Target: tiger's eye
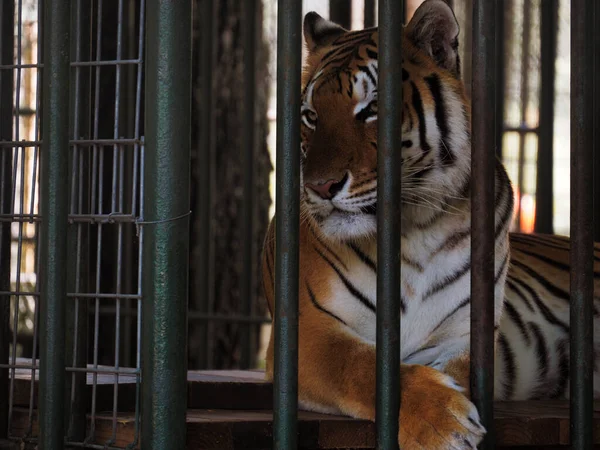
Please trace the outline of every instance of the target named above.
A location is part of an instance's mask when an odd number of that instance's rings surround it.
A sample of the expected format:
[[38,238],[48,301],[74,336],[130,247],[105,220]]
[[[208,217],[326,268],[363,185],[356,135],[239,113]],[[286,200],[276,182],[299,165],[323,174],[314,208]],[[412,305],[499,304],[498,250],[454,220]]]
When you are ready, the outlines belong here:
[[308,126],[310,126],[314,127],[316,124],[317,120],[317,116],[316,112],[313,111],[308,109],[306,109],[302,111],[302,117]]

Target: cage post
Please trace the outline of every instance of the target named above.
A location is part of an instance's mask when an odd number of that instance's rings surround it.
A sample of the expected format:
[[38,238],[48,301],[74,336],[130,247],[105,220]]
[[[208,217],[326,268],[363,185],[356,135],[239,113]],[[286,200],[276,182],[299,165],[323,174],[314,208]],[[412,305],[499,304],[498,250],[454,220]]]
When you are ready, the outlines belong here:
[[142,446],[150,450],[184,448],[186,440],[188,262],[189,236],[190,176],[189,172],[191,112],[191,28],[192,6],[190,1],[149,0],[147,5],[146,98],[145,128],[146,132],[143,168],[143,214],[141,218],[144,229],[143,256],[144,260],[142,314]]
[[592,448],[593,444],[593,328],[593,199],[594,176],[593,169],[594,125],[594,99],[592,94],[594,90],[594,65],[595,51],[594,4],[597,0],[572,0],[571,5],[571,202],[570,225],[571,229],[570,278],[570,353],[571,357],[570,374],[570,432],[572,449],[579,450]]
[[[243,117],[242,124],[242,142],[243,188],[242,215],[242,259],[243,265],[242,278],[241,301],[243,305],[243,313],[248,316],[252,316],[255,297],[255,281],[254,261],[255,257],[254,210],[254,184],[255,138],[256,122],[255,118],[256,90],[256,52],[257,4],[256,0],[244,0],[242,8],[242,19],[244,82]],[[242,349],[241,368],[251,368],[255,347],[252,332],[255,328],[252,323],[241,325],[244,337]]]
[[[10,286],[11,230],[10,219],[0,219],[0,364],[8,364],[9,354],[10,330],[9,326],[10,306],[10,295],[1,293],[11,291]],[[13,124],[13,87],[14,73],[12,69],[6,70],[0,69],[0,141],[11,141]],[[14,54],[14,0],[0,3],[0,64],[12,65]],[[0,152],[0,214],[8,216],[12,213],[11,197],[12,183],[12,147],[1,147]],[[0,439],[8,437],[9,383],[7,368],[0,368]]]
[[493,415],[494,371],[494,235],[495,215],[494,200],[496,121],[495,101],[496,97],[496,12],[497,0],[476,0],[473,5],[473,28],[472,33],[473,47],[472,110],[472,154],[471,169],[472,173],[471,194],[472,201],[471,276],[471,327],[470,334],[471,356],[471,394],[487,432],[481,448],[490,450],[494,444]]
[[540,3],[541,23],[541,59],[540,105],[539,134],[537,164],[535,223],[535,232],[553,234],[553,161],[554,121],[555,79],[555,71],[557,48],[558,22],[558,0],[545,0]]
[[297,446],[298,366],[298,333],[299,219],[300,165],[298,154],[300,146],[300,100],[301,78],[301,23],[302,3],[294,0],[278,0],[277,73],[276,199],[275,288],[275,298],[274,399],[274,448],[294,450]]
[[40,436],[39,445],[42,450],[60,449],[64,448],[65,420],[65,322],[67,291],[67,279],[64,267],[67,260],[68,170],[69,130],[69,100],[70,76],[70,0],[47,0],[44,4],[44,26],[43,41],[45,46],[44,53],[43,127],[41,159],[41,213],[43,218],[40,232],[41,258],[39,267],[43,268],[41,276],[40,327],[40,349],[39,418]]
[[379,59],[378,82],[380,115],[378,125],[377,254],[379,271],[377,275],[376,390],[377,397],[376,412],[377,440],[379,449],[396,449],[398,444],[400,396],[400,302],[401,282],[400,244],[401,228],[400,214],[401,194],[401,180],[397,175],[400,171],[401,163],[402,131],[398,125],[402,120],[402,33],[398,32],[397,24],[402,20],[404,9],[404,1],[392,0],[382,0],[379,6]]

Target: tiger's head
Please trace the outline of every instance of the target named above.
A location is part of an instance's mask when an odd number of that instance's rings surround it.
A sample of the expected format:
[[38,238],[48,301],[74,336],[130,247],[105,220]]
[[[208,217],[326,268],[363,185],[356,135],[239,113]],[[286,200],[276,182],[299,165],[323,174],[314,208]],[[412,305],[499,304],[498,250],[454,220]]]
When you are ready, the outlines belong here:
[[[378,28],[355,31],[348,31],[313,12],[304,17],[304,36],[308,52],[304,71],[301,110],[301,180],[302,212],[327,238],[344,240],[375,236],[377,204],[377,122]],[[458,24],[452,10],[443,0],[426,0],[417,10],[407,27],[399,26],[397,31],[403,33],[402,104],[402,148],[397,150],[402,152],[402,221],[427,221],[427,215],[443,210],[450,200],[467,196],[470,170],[470,109],[460,77],[460,63],[458,53]]]

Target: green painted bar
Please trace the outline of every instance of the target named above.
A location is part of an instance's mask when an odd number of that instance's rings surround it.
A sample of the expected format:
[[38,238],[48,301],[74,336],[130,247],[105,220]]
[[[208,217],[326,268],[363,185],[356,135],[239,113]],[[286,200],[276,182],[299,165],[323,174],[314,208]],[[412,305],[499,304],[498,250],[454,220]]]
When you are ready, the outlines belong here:
[[278,0],[277,75],[277,121],[276,202],[275,291],[274,406],[274,449],[294,450],[297,446],[298,368],[298,351],[299,225],[300,160],[298,156],[300,145],[301,41],[301,24],[302,2],[294,0]]
[[44,48],[43,93],[43,127],[41,155],[41,213],[43,218],[40,233],[41,256],[39,266],[41,270],[40,333],[40,358],[39,423],[40,431],[39,450],[58,450],[64,448],[65,421],[65,322],[67,295],[67,275],[64,269],[67,262],[67,227],[69,180],[68,168],[69,146],[70,28],[71,1],[67,0],[47,0],[44,4],[44,28],[43,37]]
[[376,409],[377,441],[378,449],[398,449],[400,393],[400,304],[401,282],[400,244],[401,228],[400,216],[401,194],[401,180],[397,175],[400,171],[401,163],[402,133],[400,125],[402,109],[402,33],[398,32],[397,24],[401,22],[404,12],[404,2],[396,0],[384,0],[379,3],[379,77],[378,81],[379,101],[378,139],[377,248],[378,267],[377,282],[377,333],[376,340],[377,362],[377,402]]
[[571,228],[570,279],[570,377],[570,427],[571,445],[573,450],[591,449],[593,445],[593,374],[594,370],[593,317],[594,284],[593,207],[594,174],[593,169],[594,127],[594,82],[594,60],[598,50],[594,50],[594,36],[597,31],[594,26],[594,5],[598,0],[571,0],[571,174],[576,175],[571,177],[571,201],[570,224]]
[[143,160],[143,258],[142,347],[142,448],[150,450],[184,449],[186,440],[186,407],[188,272],[190,189],[191,105],[191,28],[192,0],[173,1],[163,0],[149,0],[147,4],[146,86],[145,91],[146,112],[145,117],[146,143]]
[[472,401],[476,405],[487,433],[479,448],[484,449],[494,449],[493,409],[494,377],[494,188],[496,125],[496,27],[497,0],[476,0],[473,5],[473,68],[472,91],[472,157],[471,164],[472,182],[471,197],[472,201],[471,220],[472,227],[471,250],[471,332],[470,337],[471,355],[470,364]]

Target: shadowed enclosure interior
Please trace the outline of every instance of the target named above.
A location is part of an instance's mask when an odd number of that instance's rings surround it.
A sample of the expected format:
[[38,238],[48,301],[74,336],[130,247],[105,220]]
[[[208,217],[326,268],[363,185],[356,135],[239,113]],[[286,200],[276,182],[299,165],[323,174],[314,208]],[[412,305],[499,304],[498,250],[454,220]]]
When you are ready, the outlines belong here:
[[[400,180],[393,176],[401,162],[392,149],[400,147],[399,119],[401,36],[396,29],[418,2],[401,1],[191,0],[5,0],[0,3],[0,447],[55,448],[160,448],[218,448],[359,448],[394,448],[397,444],[399,336],[400,313],[399,208]],[[484,448],[514,446],[568,446],[570,435],[574,449],[590,448],[599,425],[591,398],[592,332],[592,240],[600,240],[598,172],[600,157],[597,78],[600,13],[594,0],[453,0],[462,31],[461,52],[465,81],[473,102],[473,268],[472,337],[473,397],[491,434]],[[380,26],[380,88],[378,223],[378,418],[377,424],[297,411],[298,267],[300,81],[303,13],[319,8],[344,27]],[[544,403],[545,413],[531,404],[492,404],[492,295],[493,291],[493,225],[493,148],[505,164],[516,188],[515,230],[570,234],[573,244],[571,297],[572,377],[571,416],[566,403]],[[264,349],[270,323],[259,281],[259,254],[266,225],[271,215],[277,214],[276,275],[276,380],[273,386],[263,381]]]

